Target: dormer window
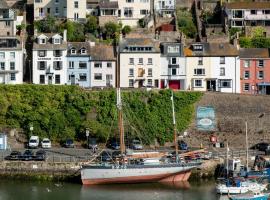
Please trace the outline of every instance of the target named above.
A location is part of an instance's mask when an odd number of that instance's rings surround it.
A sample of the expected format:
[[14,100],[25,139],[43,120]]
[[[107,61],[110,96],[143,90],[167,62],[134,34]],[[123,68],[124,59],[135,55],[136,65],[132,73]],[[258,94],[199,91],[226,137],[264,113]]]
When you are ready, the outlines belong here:
[[54,44],[60,44],[61,42],[62,41],[58,38],[55,38],[54,40]]
[[203,45],[193,45],[194,52],[195,51],[203,51]]
[[71,50],[71,54],[76,54],[76,49],[72,48]]
[[46,44],[46,39],[44,38],[40,38],[39,40],[39,44]]
[[81,49],[81,54],[86,54],[86,49],[84,48]]

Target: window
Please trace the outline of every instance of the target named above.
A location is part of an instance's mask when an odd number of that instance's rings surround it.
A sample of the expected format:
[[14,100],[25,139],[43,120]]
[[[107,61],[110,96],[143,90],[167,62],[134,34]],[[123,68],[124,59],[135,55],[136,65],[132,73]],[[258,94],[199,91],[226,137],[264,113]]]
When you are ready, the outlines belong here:
[[134,58],[129,58],[129,63],[130,65],[134,65]]
[[149,3],[149,0],[140,0],[140,3]]
[[263,79],[264,77],[264,71],[259,71],[258,74],[258,79]]
[[193,45],[193,50],[196,51],[203,51],[203,45]]
[[244,67],[247,67],[245,68],[250,67],[250,61],[248,60],[244,60]]
[[10,62],[10,70],[15,70],[15,62]]
[[45,84],[45,75],[40,75],[39,80],[40,85],[41,84]]
[[195,69],[194,70],[194,75],[205,75],[205,69],[199,68]]
[[259,67],[264,67],[264,60],[258,60],[257,65]]
[[55,0],[55,3],[58,4],[59,2],[59,0]]
[[108,62],[107,64],[107,68],[112,68],[112,63]]
[[1,62],[0,65],[1,70],[5,70],[5,62]]
[[46,44],[46,39],[44,38],[40,38],[39,40],[39,44]]
[[176,75],[177,73],[177,69],[176,68],[172,68],[171,71],[171,75]]
[[16,74],[14,73],[10,73],[10,79],[11,81],[15,81],[16,79]]
[[198,65],[203,65],[203,57],[199,57],[198,60]]
[[134,80],[133,79],[129,79],[129,87],[134,87]]
[[5,57],[5,52],[0,52],[0,59],[4,59]]
[[6,26],[10,26],[10,21],[6,21],[5,24]]
[[225,68],[223,67],[221,68],[220,69],[220,76],[225,76]]
[[171,57],[171,64],[173,65],[177,64],[177,60],[174,56],[172,59]]
[[57,57],[61,57],[62,55],[62,51],[60,50],[55,50],[54,52],[54,56]]
[[79,7],[78,2],[79,1],[75,1],[74,4],[74,8],[78,8]]
[[126,0],[127,3],[134,3],[134,0]]
[[220,64],[225,64],[225,57],[221,56],[223,57],[220,57]]
[[44,61],[39,61],[38,64],[38,69],[41,70],[45,70],[46,66],[46,62]]
[[74,61],[69,61],[69,69],[74,69]]
[[152,86],[153,84],[153,83],[152,79],[148,79],[147,82],[147,86]]
[[231,80],[219,80],[219,86],[222,88],[231,88]]
[[79,16],[79,14],[78,13],[74,13],[74,20],[78,20]]
[[244,83],[244,91],[249,91],[250,89],[250,84],[248,83]]
[[134,70],[135,69],[131,68],[129,70],[129,76],[134,76]]
[[81,73],[83,74],[79,74],[79,81],[87,81],[87,74],[85,73]]
[[94,80],[102,80],[102,73],[95,73],[94,76]]
[[85,62],[79,62],[79,68],[82,69],[87,69],[87,63]]
[[140,15],[147,15],[148,14],[148,10],[147,9],[143,9],[141,10],[140,11]]
[[56,39],[54,39],[54,44],[60,44],[61,40],[58,38]]
[[56,74],[55,77],[55,84],[60,84],[61,83],[60,79],[60,75],[58,74]]
[[55,9],[55,15],[59,15],[59,8],[57,6]]
[[95,63],[94,66],[96,68],[102,68],[102,63]]
[[151,77],[152,77],[152,72],[153,74],[152,68],[149,68],[148,71],[148,76]]
[[42,0],[35,0],[35,3],[42,3]]
[[86,54],[86,49],[84,48],[81,49],[81,54]]
[[39,16],[42,16],[40,17],[44,16],[43,9],[44,8],[39,8]]
[[263,14],[270,14],[270,10],[263,10]]
[[71,54],[76,54],[76,49],[72,48],[71,50]]
[[143,65],[143,58],[139,58],[139,62],[138,63],[139,65]]
[[179,46],[168,46],[168,53],[179,53]]
[[53,64],[54,69],[57,70],[61,70],[62,68],[62,61],[54,61]]
[[124,16],[127,17],[133,17],[133,8],[124,8]]
[[196,79],[194,81],[194,87],[202,87],[202,80]]
[[148,65],[152,65],[153,63],[152,64],[153,59],[152,58],[148,58]]
[[251,14],[254,15],[258,14],[257,13],[257,10],[251,10]]
[[10,52],[10,59],[15,59],[15,52]]
[[45,57],[46,55],[46,51],[44,50],[39,50],[38,53],[39,57]]
[[244,74],[244,79],[249,79],[250,77],[250,72],[249,71],[245,71]]

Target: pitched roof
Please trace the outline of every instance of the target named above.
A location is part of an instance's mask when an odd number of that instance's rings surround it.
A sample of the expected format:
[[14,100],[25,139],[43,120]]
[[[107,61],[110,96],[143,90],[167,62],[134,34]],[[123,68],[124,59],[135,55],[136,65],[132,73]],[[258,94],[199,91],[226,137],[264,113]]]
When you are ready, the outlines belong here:
[[151,38],[126,38],[122,40],[120,44],[120,52],[126,51],[125,50],[125,48],[129,46],[146,47],[153,47],[154,52],[160,52],[160,50],[159,45],[160,47],[160,42]]
[[[89,56],[91,50],[89,42],[68,42],[68,55],[70,54],[70,50],[75,48],[76,50],[76,52],[78,52],[83,48],[85,48],[87,51],[88,52],[84,55],[80,55],[79,56]],[[76,56],[77,56],[79,55],[77,54]]]
[[51,50],[55,49],[58,50],[67,49],[67,43],[66,41],[62,41],[62,44],[54,44],[53,45],[52,40],[51,38],[59,33],[41,33],[36,37],[40,37],[39,36],[43,35],[47,37],[48,37],[47,43],[45,44],[38,44],[36,39],[35,42],[33,44],[33,49],[36,50]]
[[227,3],[226,6],[227,9],[254,9],[252,10],[261,9],[266,9],[270,8],[270,2],[235,2],[231,3]]
[[99,61],[106,60],[116,60],[116,56],[114,51],[114,47],[109,45],[101,44],[96,44],[95,46],[91,46],[91,60],[101,60]]
[[0,0],[0,8],[9,8],[9,7],[6,1],[4,0]]
[[[238,56],[239,54],[237,48],[232,45],[228,43],[192,43],[188,48],[184,49],[184,54],[189,57],[196,56],[214,57],[215,56]],[[203,46],[203,50],[201,51],[197,51],[193,49],[194,44],[195,45],[201,45]]]
[[240,48],[239,54],[240,58],[270,58],[269,49],[267,48],[242,48],[241,50]]

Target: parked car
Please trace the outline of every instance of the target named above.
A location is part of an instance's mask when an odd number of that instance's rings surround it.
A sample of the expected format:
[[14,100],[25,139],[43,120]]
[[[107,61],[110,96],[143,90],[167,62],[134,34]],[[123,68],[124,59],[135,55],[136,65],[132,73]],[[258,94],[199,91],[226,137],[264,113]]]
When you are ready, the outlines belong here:
[[132,140],[131,144],[131,148],[135,150],[142,150],[143,148],[143,146],[140,140],[135,139],[133,140]]
[[29,149],[25,150],[20,159],[26,161],[32,160],[34,157],[33,151]]
[[182,140],[178,141],[178,144],[179,150],[188,150],[188,146],[187,143]]
[[74,142],[72,139],[67,139],[64,144],[65,147],[68,148],[74,148],[75,147]]
[[120,145],[118,141],[115,139],[111,139],[108,144],[107,147],[112,149],[115,150],[119,150],[120,149]]
[[35,160],[40,161],[45,161],[46,159],[46,151],[42,150],[40,150],[36,152],[35,156]]
[[46,138],[44,138],[41,143],[41,147],[44,148],[51,148],[51,143],[50,139]]
[[22,154],[20,153],[22,152],[17,151],[13,151],[9,154],[11,155],[6,156],[5,159],[6,160],[19,160],[20,159]]
[[88,143],[88,148],[94,150],[92,151],[96,151],[98,149],[97,140],[96,138],[89,138]]
[[29,140],[28,147],[31,148],[38,148],[39,144],[39,137],[37,136],[31,136]]
[[253,149],[261,151],[267,151],[265,150],[270,149],[270,144],[265,142],[261,142],[261,143],[256,144],[250,148]]

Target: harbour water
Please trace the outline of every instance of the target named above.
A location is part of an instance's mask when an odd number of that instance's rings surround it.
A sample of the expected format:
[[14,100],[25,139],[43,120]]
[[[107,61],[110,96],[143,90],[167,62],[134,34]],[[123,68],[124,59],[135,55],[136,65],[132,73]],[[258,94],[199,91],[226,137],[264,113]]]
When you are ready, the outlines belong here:
[[154,184],[147,184],[111,185],[89,186],[85,186],[78,184],[63,183],[41,182],[19,181],[8,181],[0,180],[0,200],[49,200],[59,199],[64,200],[94,200],[98,199],[107,200],[122,200],[126,199],[131,200],[193,200],[214,200],[219,199],[214,190],[215,185],[214,182],[205,182],[197,183],[193,182],[174,185]]

